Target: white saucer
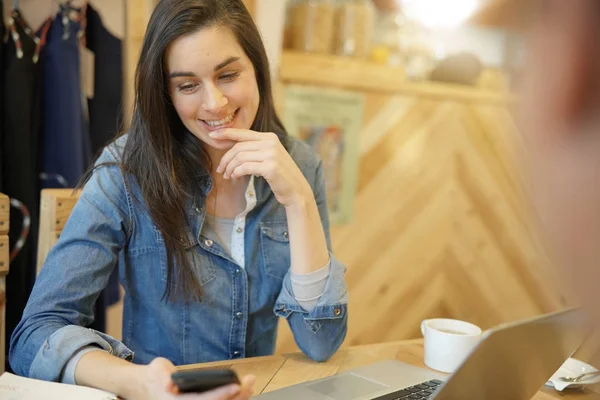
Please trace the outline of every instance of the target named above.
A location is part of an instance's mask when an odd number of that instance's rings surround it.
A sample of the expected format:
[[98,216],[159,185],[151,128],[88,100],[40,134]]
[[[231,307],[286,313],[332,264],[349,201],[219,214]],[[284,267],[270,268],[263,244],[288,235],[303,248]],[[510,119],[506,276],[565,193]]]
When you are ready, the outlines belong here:
[[584,373],[597,372],[597,369],[579,360],[573,358],[569,358],[550,379],[546,384],[546,386],[554,387],[557,391],[562,391],[567,388],[581,387],[581,386],[600,383],[600,376],[584,380],[580,382],[574,383],[563,382],[560,378],[563,377],[574,377]]

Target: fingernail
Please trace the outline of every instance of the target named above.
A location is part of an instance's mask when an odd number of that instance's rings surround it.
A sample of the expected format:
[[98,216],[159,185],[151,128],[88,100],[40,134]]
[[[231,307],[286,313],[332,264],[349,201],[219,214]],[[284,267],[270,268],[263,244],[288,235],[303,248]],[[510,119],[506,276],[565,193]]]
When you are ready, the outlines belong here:
[[209,133],[209,135],[212,139],[213,138],[218,136],[218,131],[213,131]]
[[221,166],[218,166],[216,170],[217,173],[221,173],[222,169]]

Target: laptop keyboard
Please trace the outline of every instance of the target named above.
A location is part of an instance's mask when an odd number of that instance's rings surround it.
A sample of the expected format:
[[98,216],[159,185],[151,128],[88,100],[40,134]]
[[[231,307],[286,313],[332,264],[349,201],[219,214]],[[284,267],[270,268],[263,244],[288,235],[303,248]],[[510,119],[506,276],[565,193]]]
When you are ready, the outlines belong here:
[[434,393],[436,389],[444,383],[438,380],[432,380],[417,385],[378,397],[373,400],[418,400],[429,399]]

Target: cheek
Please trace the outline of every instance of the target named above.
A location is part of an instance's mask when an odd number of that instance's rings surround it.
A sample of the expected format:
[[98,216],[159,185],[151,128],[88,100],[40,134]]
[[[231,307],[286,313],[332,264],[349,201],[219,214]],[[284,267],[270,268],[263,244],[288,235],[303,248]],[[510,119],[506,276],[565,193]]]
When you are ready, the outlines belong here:
[[228,94],[229,99],[234,101],[236,106],[242,106],[246,107],[246,111],[255,114],[260,100],[258,88],[254,78],[247,78],[238,82],[239,84],[231,88],[232,89]]
[[253,107],[254,113],[255,115],[257,111],[260,103],[260,94],[257,86],[255,86],[253,94]]
[[197,114],[198,106],[195,96],[174,96],[173,99],[173,105],[178,115],[183,120],[195,119]]
[[258,111],[260,100],[260,95],[257,87],[256,88],[256,84],[249,92],[248,100],[247,105],[248,110],[247,113],[248,125],[249,129],[254,122]]

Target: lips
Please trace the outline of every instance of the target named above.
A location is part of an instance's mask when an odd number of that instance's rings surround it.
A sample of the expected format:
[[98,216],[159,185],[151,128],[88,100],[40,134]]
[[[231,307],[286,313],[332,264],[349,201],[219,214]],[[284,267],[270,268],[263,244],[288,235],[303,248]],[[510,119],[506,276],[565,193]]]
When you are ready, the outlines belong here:
[[224,118],[220,120],[202,120],[202,123],[203,122],[211,128],[219,128],[227,125],[231,123],[234,119],[238,111],[237,109],[236,111]]

